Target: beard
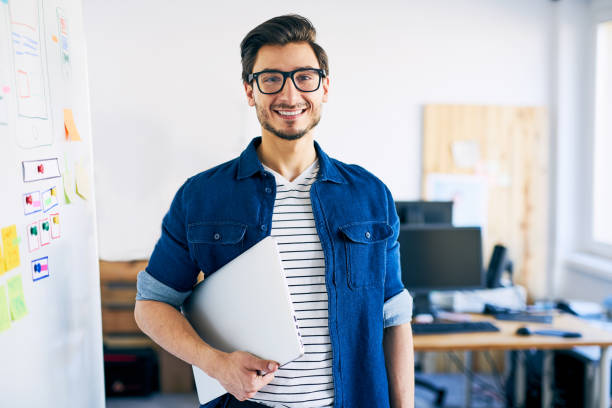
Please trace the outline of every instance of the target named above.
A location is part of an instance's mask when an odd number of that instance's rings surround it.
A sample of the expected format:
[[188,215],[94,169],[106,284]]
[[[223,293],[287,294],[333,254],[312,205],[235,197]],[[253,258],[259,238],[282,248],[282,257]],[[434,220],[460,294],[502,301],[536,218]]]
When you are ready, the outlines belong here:
[[[290,131],[283,131],[272,126],[270,119],[270,114],[262,107],[256,103],[255,106],[258,119],[263,128],[281,139],[291,141],[300,139],[302,137],[312,130],[320,122],[321,116],[320,110],[313,110],[313,115],[312,119],[308,125],[302,129],[294,129]],[[301,107],[277,106],[280,108],[290,109],[299,108]]]

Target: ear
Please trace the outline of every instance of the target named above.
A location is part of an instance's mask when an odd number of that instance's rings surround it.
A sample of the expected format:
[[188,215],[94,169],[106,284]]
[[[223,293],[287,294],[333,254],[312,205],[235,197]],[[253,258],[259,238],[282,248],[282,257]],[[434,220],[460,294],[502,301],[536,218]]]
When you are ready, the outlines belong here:
[[328,101],[329,83],[329,78],[327,75],[326,77],[322,79],[323,93],[322,102],[324,102],[324,103]]
[[243,83],[249,106],[255,106],[253,86],[245,81]]

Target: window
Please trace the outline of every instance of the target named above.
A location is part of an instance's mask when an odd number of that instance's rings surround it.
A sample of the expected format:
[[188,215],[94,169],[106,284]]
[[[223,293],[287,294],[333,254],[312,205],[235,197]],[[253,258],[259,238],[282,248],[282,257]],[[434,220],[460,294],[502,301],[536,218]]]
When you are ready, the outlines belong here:
[[596,68],[595,87],[595,117],[593,155],[593,184],[592,201],[591,238],[593,246],[603,249],[608,254],[612,254],[612,20],[597,24]]

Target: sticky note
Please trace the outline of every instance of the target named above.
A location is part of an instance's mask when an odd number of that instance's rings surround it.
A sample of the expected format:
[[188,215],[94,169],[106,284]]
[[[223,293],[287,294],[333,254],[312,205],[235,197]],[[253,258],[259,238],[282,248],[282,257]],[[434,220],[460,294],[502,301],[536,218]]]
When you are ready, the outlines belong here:
[[1,232],[2,240],[3,251],[4,265],[4,272],[7,272],[19,266],[20,264],[19,245],[20,241],[17,235],[16,224],[8,227],[2,228]]
[[56,35],[52,35],[52,41],[56,43],[58,43],[58,39]]
[[79,196],[86,200],[90,197],[91,193],[91,185],[88,173],[86,167],[77,162],[75,168],[76,192]]
[[21,275],[18,275],[8,280],[8,294],[10,313],[11,320],[14,321],[19,320],[27,314],[27,310],[23,288]]
[[8,0],[1,0],[2,3],[7,4],[8,4]]
[[74,193],[74,189],[73,185],[74,181],[73,174],[68,167],[68,162],[66,159],[65,164],[65,171],[62,177],[63,179],[64,194],[65,204],[71,204],[76,198]]
[[6,290],[6,285],[0,285],[0,333],[10,328],[11,323],[10,322],[10,315],[7,295]]
[[6,272],[5,259],[2,253],[1,247],[0,249],[0,275],[4,274]]
[[64,109],[64,124],[66,140],[73,141],[81,141],[79,133],[77,129],[72,110],[70,109]]

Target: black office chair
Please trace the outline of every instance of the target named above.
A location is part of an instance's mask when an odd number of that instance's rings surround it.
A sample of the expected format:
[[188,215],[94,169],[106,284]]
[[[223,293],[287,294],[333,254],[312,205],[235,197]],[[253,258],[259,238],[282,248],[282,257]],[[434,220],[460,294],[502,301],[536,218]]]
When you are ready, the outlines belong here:
[[446,394],[446,389],[441,387],[437,386],[430,381],[424,378],[419,376],[417,371],[421,371],[422,369],[419,362],[415,366],[415,386],[420,386],[435,394],[436,398],[434,403],[436,407],[443,407],[444,405]]

